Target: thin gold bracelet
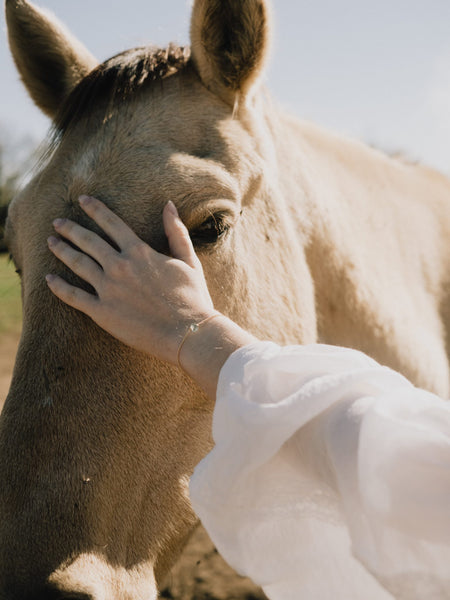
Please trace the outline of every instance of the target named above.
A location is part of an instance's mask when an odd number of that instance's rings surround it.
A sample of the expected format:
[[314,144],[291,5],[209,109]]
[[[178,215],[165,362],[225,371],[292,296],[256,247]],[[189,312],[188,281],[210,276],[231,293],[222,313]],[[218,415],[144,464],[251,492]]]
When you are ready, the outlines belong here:
[[180,354],[184,344],[188,336],[192,333],[196,333],[200,327],[209,321],[215,318],[223,315],[220,313],[216,313],[206,318],[199,322],[195,323],[191,323],[188,327],[179,345],[177,353],[177,362],[179,367],[184,370],[180,362]]

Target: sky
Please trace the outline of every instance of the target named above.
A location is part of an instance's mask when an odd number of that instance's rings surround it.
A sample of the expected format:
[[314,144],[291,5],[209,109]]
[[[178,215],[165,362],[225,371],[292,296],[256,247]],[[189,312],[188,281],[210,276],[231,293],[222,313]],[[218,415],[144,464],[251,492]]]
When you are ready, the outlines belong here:
[[[266,84],[280,106],[301,118],[310,120],[327,128],[369,143],[389,152],[401,152],[411,159],[421,161],[450,175],[450,0],[273,0],[274,28],[273,48],[265,79]],[[190,0],[40,0],[37,4],[53,11],[100,61],[124,49],[147,43],[166,45],[169,41],[189,43]],[[2,17],[0,35],[0,70],[2,81],[0,100],[0,134],[15,142],[28,138],[38,143],[45,135],[50,123],[32,103],[20,82],[8,49],[5,21]]]

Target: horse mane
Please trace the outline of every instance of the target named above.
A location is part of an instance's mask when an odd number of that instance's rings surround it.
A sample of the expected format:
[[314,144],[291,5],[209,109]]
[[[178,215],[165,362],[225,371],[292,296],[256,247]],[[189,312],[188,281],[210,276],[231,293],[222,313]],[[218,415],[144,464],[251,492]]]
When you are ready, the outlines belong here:
[[134,96],[142,89],[152,82],[164,79],[182,70],[190,60],[190,47],[182,47],[170,44],[166,49],[149,46],[132,49],[119,53],[93,69],[72,91],[64,102],[54,120],[53,129],[55,134],[58,138],[83,118],[101,106],[105,106],[107,112],[105,118],[119,105]]

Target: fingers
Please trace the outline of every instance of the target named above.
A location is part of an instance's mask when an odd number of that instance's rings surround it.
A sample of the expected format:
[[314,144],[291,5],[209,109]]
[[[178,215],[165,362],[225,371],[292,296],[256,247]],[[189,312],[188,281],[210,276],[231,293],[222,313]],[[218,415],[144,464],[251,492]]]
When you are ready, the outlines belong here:
[[63,241],[52,236],[53,237],[48,238],[48,246],[52,253],[76,274],[95,287],[100,275],[102,275],[102,270],[97,263],[88,256],[82,252],[79,252]]
[[117,245],[121,250],[125,250],[140,241],[137,235],[125,224],[123,220],[109,209],[100,201],[94,198],[82,195],[79,199],[80,206],[101,228]]
[[[65,238],[72,242],[84,252],[96,260],[103,268],[111,254],[115,254],[114,250],[108,243],[95,233],[87,229],[68,219],[56,219],[53,223],[55,230]],[[54,243],[51,247],[52,251],[59,248]]]
[[57,275],[50,275],[52,274],[46,276],[47,283],[51,291],[61,300],[70,306],[87,314],[92,317],[93,314],[98,302],[97,297],[69,284]]
[[176,208],[173,202],[169,201],[164,208],[163,213],[163,220],[165,232],[169,242],[169,246],[173,257],[183,261],[193,268],[198,267],[200,263],[193,246],[187,229],[184,225],[179,216]]

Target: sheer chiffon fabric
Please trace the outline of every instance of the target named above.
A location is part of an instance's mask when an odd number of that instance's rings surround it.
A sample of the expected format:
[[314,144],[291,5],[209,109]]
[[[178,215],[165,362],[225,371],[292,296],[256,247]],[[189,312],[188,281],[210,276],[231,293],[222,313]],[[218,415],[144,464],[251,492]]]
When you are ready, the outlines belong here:
[[357,351],[321,345],[281,347],[269,342],[257,342],[235,352],[224,365],[219,380],[213,426],[215,447],[196,468],[190,484],[191,503],[225,559],[238,571],[260,584],[271,600],[389,600],[450,600],[450,405],[442,399],[414,387],[405,378]]

